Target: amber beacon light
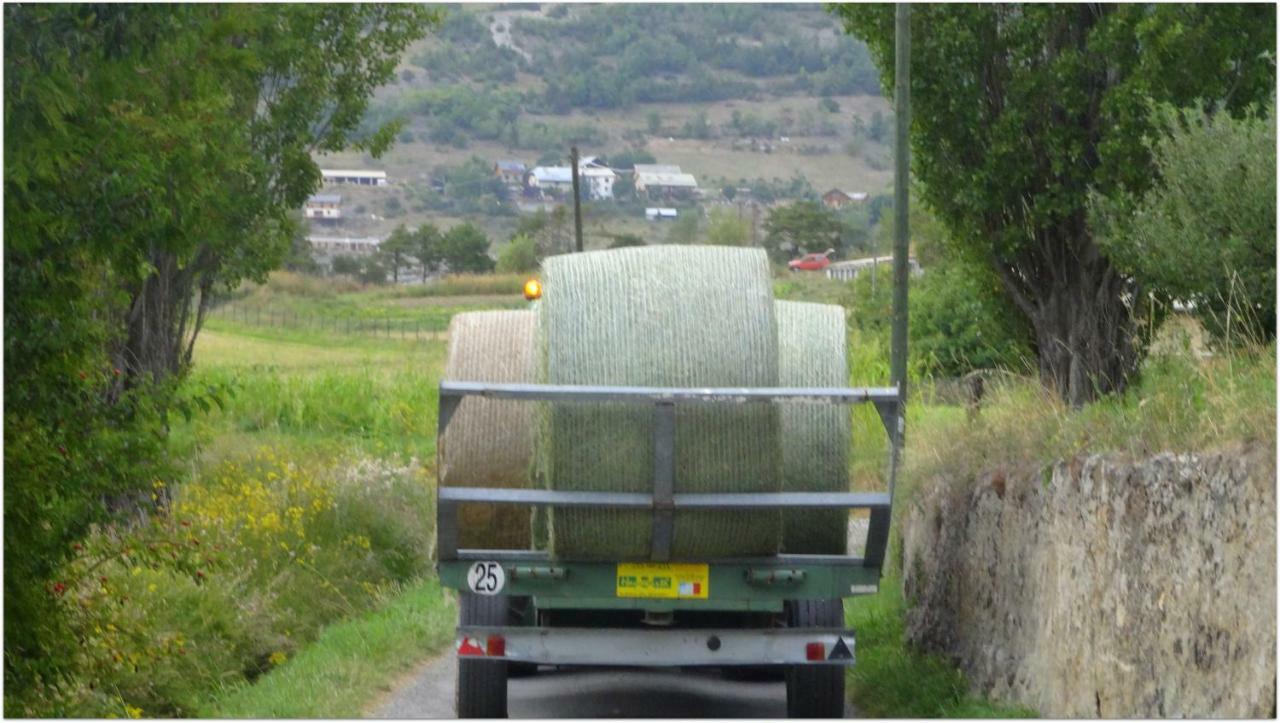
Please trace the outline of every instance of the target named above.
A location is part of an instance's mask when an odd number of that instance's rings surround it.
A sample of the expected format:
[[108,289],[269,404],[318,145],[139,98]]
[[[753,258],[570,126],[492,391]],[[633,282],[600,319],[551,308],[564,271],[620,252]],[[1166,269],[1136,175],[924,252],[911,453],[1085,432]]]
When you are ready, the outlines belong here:
[[542,286],[539,280],[535,279],[530,279],[525,282],[523,289],[523,293],[526,300],[531,301],[539,299],[542,295]]

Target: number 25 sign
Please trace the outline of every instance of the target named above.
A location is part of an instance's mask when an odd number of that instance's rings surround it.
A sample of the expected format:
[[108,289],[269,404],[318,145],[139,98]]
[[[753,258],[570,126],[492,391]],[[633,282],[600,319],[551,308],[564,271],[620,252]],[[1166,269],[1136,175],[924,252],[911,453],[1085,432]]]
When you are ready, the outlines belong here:
[[505,583],[505,573],[501,563],[493,561],[481,561],[473,564],[468,573],[468,585],[471,591],[483,595],[495,595],[503,590]]

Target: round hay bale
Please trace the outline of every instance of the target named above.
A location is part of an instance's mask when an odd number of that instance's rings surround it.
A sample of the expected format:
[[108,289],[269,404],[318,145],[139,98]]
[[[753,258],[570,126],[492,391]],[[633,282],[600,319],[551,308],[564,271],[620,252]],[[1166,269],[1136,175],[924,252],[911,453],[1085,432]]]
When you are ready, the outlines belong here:
[[[777,341],[769,266],[763,250],[715,247],[668,246],[622,249],[551,257],[543,263],[544,291],[540,306],[541,379],[554,384],[698,387],[775,386],[778,379]],[[546,486],[558,490],[652,491],[654,460],[654,414],[653,405],[609,404],[548,404],[538,443],[539,468]],[[779,413],[774,404],[677,406],[675,492],[779,491],[781,486]],[[548,511],[549,549],[556,557],[572,559],[647,559],[651,553],[651,513],[647,511],[556,509]],[[781,514],[773,511],[684,511],[675,514],[672,559],[775,554],[781,541]]]
[[[781,407],[783,482],[784,491],[809,492],[843,492],[848,490],[848,470],[851,427],[848,407],[783,403]],[[797,302],[777,301],[775,308],[778,329],[780,385],[790,387],[842,387],[848,384],[847,344],[844,311],[840,306]],[[800,509],[783,512],[783,552],[795,554],[846,554],[848,511],[842,510]]]
[[[530,488],[534,435],[534,408],[529,402],[488,399],[473,396],[462,399],[439,444],[440,481],[443,486]],[[444,374],[445,380],[505,383],[533,383],[536,371],[536,315],[531,311],[482,311],[455,314],[450,324],[448,350]],[[459,507],[459,548],[530,548],[530,508],[511,505],[464,504]]]

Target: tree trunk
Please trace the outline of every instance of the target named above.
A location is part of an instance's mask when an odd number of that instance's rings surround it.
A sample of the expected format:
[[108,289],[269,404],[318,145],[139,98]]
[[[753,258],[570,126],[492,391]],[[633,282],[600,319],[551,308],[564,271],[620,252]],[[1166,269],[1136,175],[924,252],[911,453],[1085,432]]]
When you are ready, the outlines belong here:
[[999,269],[1006,288],[1030,320],[1035,331],[1040,374],[1042,382],[1075,408],[1106,394],[1122,391],[1141,358],[1132,301],[1140,296],[1133,282],[1120,274],[1100,252],[1089,233],[1077,227],[1070,230],[1068,239],[1046,241],[1039,246],[1035,266],[1039,272],[1033,279],[1012,273],[1013,266],[1030,267],[1024,260],[1012,265],[1000,264]]

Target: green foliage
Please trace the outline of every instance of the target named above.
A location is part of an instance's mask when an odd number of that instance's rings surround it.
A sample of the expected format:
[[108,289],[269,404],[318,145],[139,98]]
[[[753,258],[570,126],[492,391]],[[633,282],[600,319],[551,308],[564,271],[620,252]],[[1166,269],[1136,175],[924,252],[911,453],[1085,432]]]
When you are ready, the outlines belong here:
[[811,201],[801,201],[785,206],[777,207],[771,211],[765,223],[766,236],[765,246],[774,261],[781,261],[809,252],[824,252],[832,248],[838,252],[844,248],[848,229],[832,211],[819,203]]
[[359,258],[352,256],[340,255],[333,258],[331,264],[331,269],[334,274],[350,275],[354,276],[360,274],[361,262]]
[[365,459],[293,459],[265,447],[252,456],[217,465],[203,478],[172,491],[157,480],[154,491],[171,499],[169,512],[136,527],[103,530],[90,535],[57,573],[52,593],[80,649],[68,658],[69,675],[59,686],[22,692],[12,709],[23,713],[77,717],[192,716],[216,684],[242,682],[283,663],[329,621],[375,607],[389,587],[420,575],[429,565],[430,521],[434,513],[429,471],[415,464],[399,465]]
[[646,150],[634,149],[630,149],[615,154],[611,154],[606,160],[608,165],[612,168],[620,170],[632,170],[635,164],[653,164],[657,162],[656,157],[651,153]]
[[[1123,388],[1141,360],[1139,316],[1132,302],[1142,298],[1132,280],[1119,272],[1103,254],[1087,224],[1086,211],[1090,191],[1112,199],[1122,193],[1143,193],[1156,177],[1144,138],[1153,134],[1151,100],[1183,106],[1220,103],[1233,115],[1271,96],[1275,82],[1274,6],[1185,5],[1048,5],[924,5],[912,7],[912,162],[926,201],[958,242],[994,268],[1016,306],[1033,326],[1043,380],[1074,405]],[[886,5],[843,5],[834,8],[850,32],[868,41],[886,89],[893,87],[893,7]]]
[[847,670],[847,683],[851,700],[860,714],[870,717],[935,718],[994,718],[1035,717],[1034,711],[1003,706],[971,694],[964,674],[952,663],[941,656],[912,649],[905,640],[904,614],[906,606],[902,597],[900,574],[886,575],[881,581],[879,594],[859,597],[846,603],[846,623],[858,633],[857,665]]
[[1264,110],[1238,119],[1226,114],[1163,107],[1158,116],[1167,132],[1147,141],[1158,176],[1158,184],[1139,198],[1130,196],[1114,201],[1094,195],[1092,221],[1102,237],[1104,248],[1121,269],[1133,275],[1143,287],[1166,301],[1175,299],[1194,304],[1194,311],[1209,331],[1223,341],[1232,336],[1237,344],[1273,340],[1276,329],[1276,156],[1274,101]]
[[501,273],[524,272],[535,270],[540,262],[537,245],[532,237],[525,235],[515,235],[499,253],[495,271]]
[[371,613],[327,627],[313,643],[299,651],[298,655],[250,685],[237,686],[220,693],[217,700],[200,712],[203,717],[228,718],[268,717],[273,718],[316,718],[333,717],[358,718],[368,713],[369,705],[404,673],[451,640],[457,619],[455,605],[436,580],[428,579],[384,596],[385,603]]
[[[909,350],[916,366],[923,374],[942,377],[959,377],[977,369],[1002,369],[1020,372],[1034,368],[1034,357],[1027,340],[1030,336],[1026,323],[1008,301],[998,280],[988,268],[969,264],[952,263],[933,267],[911,285],[909,306],[910,310]],[[890,269],[886,266],[883,285],[890,289]]]
[[640,237],[633,234],[623,234],[614,235],[610,243],[608,248],[621,248],[647,245],[645,241]]
[[749,219],[740,218],[734,211],[723,208],[715,208],[710,211],[706,231],[706,243],[713,245],[732,246],[745,246],[749,244],[751,237],[751,228]]
[[666,243],[689,245],[697,243],[699,236],[700,222],[699,215],[694,211],[684,209],[670,225],[667,234]]
[[407,265],[409,257],[413,255],[415,248],[414,236],[401,224],[379,245],[378,253],[380,262],[390,267],[394,282],[398,282],[401,268]]
[[493,271],[495,263],[488,254],[489,240],[482,230],[470,223],[466,223],[455,227],[446,232],[440,242],[440,257],[446,267],[453,273],[479,273]]
[[53,685],[72,660],[66,618],[49,592],[49,577],[92,523],[108,519],[108,507],[131,512],[149,507],[149,496],[132,494],[168,474],[163,452],[170,408],[204,397],[174,397],[174,384],[190,361],[190,350],[211,295],[246,278],[259,278],[286,259],[295,243],[294,211],[320,183],[311,152],[355,148],[380,153],[395,136],[390,125],[353,140],[371,89],[391,76],[400,51],[424,30],[434,14],[418,7],[153,5],[149,6],[32,6],[5,7],[5,392],[5,682],[11,692]]

